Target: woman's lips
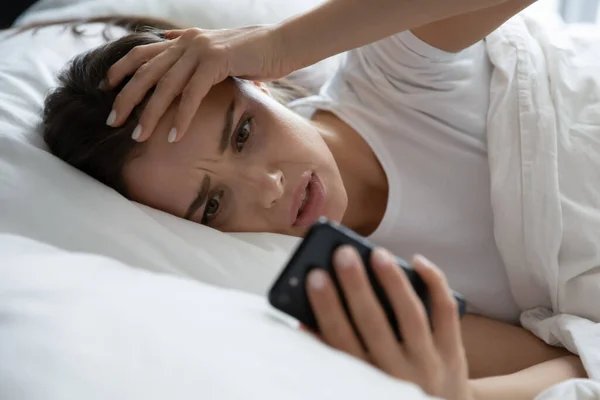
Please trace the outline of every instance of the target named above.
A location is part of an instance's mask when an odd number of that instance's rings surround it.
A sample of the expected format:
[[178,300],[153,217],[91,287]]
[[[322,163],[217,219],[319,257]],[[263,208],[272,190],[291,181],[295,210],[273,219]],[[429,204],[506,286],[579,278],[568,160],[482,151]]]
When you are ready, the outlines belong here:
[[[294,216],[296,217],[293,224],[294,227],[308,227],[318,219],[322,214],[325,202],[325,191],[323,185],[318,176],[314,173],[310,173],[302,182],[301,189],[297,195],[294,209],[295,213]],[[306,198],[304,202],[304,206],[302,209],[303,197],[306,192]]]
[[294,226],[298,217],[298,214],[303,202],[302,200],[313,174],[312,171],[306,171],[301,175],[299,184],[294,191],[292,195],[292,203],[289,212],[289,221],[290,225]]

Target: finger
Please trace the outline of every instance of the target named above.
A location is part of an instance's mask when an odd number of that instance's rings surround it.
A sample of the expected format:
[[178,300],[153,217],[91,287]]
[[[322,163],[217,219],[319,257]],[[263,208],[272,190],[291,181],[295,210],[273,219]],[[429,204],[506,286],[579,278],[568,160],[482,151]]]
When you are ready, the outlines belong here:
[[[122,89],[115,99],[113,104],[114,120],[111,126],[119,126],[125,122],[135,107],[141,103],[148,93],[168,72],[181,57],[183,50],[171,47],[138,69],[133,76]],[[152,131],[150,130],[140,131],[136,140],[142,141],[148,138]]]
[[432,307],[432,322],[434,333],[434,337],[439,349],[448,355],[453,355],[462,349],[462,342],[458,312],[458,305],[450,289],[445,276],[443,272],[428,260],[421,256],[415,256],[414,261],[414,265],[415,269],[427,286],[430,292]]
[[318,269],[314,269],[309,273],[307,281],[307,293],[320,330],[320,334],[327,343],[333,347],[361,359],[366,360],[366,355],[358,339],[355,334],[343,308],[340,300],[328,275],[325,271]]
[[161,53],[173,44],[167,41],[164,41],[153,44],[136,46],[123,57],[110,67],[107,73],[106,80],[106,87],[113,88],[119,85],[126,77],[131,75],[138,70],[141,66]]
[[415,292],[405,272],[398,266],[396,261],[390,253],[380,248],[373,250],[371,260],[376,277],[383,288],[397,318],[404,345],[404,349],[412,354],[429,355],[434,349],[434,345],[425,308],[421,300]]
[[[158,82],[152,95],[142,113],[139,123],[143,129],[139,139],[141,141],[145,140],[151,135],[159,121],[173,102],[181,93],[197,67],[197,57],[191,50],[184,54]],[[169,142],[173,142],[175,138],[170,131],[168,138]]]
[[165,38],[169,40],[172,40],[180,37],[186,30],[187,29],[172,29],[174,30],[169,30],[165,31]]
[[361,260],[355,249],[349,246],[342,246],[334,253],[334,266],[352,317],[373,361],[382,369],[390,373],[396,369],[401,356],[400,347],[385,315],[373,290]]
[[202,101],[213,86],[221,80],[216,78],[212,68],[204,63],[194,74],[189,81],[182,93],[177,112],[174,121],[174,142],[179,141],[187,131]]

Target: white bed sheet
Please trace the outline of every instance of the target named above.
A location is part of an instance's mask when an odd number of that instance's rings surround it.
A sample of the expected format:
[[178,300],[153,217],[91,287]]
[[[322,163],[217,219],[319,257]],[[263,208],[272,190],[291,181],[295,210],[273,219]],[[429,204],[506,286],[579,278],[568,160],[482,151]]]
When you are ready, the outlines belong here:
[[362,400],[367,398],[420,400],[428,398],[416,386],[396,380],[365,363],[330,348],[313,337],[292,327],[271,310],[262,297],[218,288],[190,280],[137,270],[105,257],[71,253],[28,239],[0,233],[0,398],[37,400],[94,399],[228,399],[331,399]]

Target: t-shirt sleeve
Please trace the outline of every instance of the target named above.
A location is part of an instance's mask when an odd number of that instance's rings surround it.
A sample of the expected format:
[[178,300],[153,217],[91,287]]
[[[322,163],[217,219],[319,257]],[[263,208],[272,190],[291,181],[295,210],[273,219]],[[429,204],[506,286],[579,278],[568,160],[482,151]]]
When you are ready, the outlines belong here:
[[473,135],[480,136],[485,130],[485,117],[489,101],[489,89],[492,67],[488,57],[484,41],[479,42],[468,48],[456,53],[446,52],[426,43],[409,31],[405,31],[371,44],[349,52],[340,77],[345,85],[351,85],[363,105],[369,105],[374,96],[379,96],[383,102],[392,102],[397,107],[404,107],[427,116],[455,129]]
[[483,40],[468,48],[456,53],[452,53],[441,50],[423,41],[409,31],[405,31],[359,49],[359,57],[363,57],[372,70],[366,72],[376,73],[380,72],[402,84],[405,90],[412,92],[411,87],[415,90],[436,90],[445,91],[455,89],[457,85],[470,81],[488,67],[489,63]]

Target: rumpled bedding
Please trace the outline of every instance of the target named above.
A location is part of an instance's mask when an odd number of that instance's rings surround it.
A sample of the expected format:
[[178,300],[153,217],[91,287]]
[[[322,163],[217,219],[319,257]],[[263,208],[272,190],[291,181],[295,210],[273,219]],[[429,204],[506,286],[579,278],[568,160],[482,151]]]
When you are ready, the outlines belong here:
[[590,379],[570,381],[555,387],[540,395],[538,399],[600,399],[600,28],[590,25],[566,25],[523,14],[513,18],[485,40],[494,69],[491,84],[491,96],[488,117],[488,148],[491,178],[491,192],[496,241],[506,266],[512,292],[522,311],[521,324],[548,344],[563,346],[580,356]]

